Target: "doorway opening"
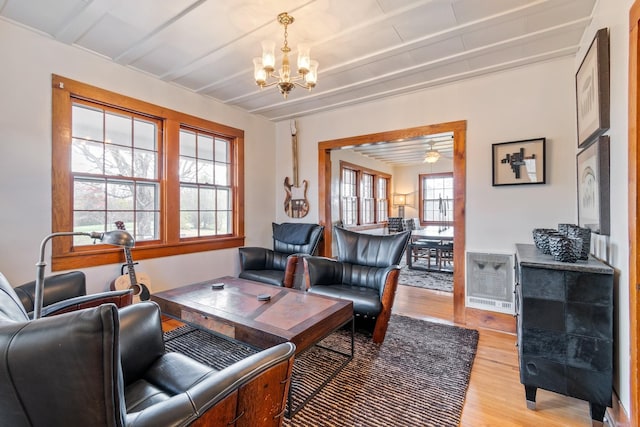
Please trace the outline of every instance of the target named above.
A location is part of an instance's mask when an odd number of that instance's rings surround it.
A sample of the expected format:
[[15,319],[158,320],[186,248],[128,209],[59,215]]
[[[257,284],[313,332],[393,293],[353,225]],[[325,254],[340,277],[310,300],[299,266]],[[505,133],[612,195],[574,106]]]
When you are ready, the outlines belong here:
[[331,256],[332,238],[332,213],[331,209],[333,198],[338,196],[332,194],[331,151],[348,147],[354,147],[386,141],[390,144],[411,138],[428,135],[439,134],[450,132],[453,136],[454,209],[454,244],[453,265],[455,266],[453,276],[453,322],[460,324],[465,324],[465,268],[464,264],[465,250],[465,217],[466,165],[465,153],[466,149],[466,121],[457,121],[444,123],[345,138],[319,142],[318,147],[319,189],[318,193],[319,213],[319,223],[325,226],[324,233],[324,239],[319,250],[320,255]]

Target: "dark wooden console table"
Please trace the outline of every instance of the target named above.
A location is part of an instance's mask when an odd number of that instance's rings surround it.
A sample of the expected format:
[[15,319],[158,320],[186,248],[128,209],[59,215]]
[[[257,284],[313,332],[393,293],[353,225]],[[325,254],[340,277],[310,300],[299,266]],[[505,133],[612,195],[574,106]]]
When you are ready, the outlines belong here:
[[594,425],[601,425],[606,408],[612,404],[613,341],[613,268],[590,256],[588,260],[571,263],[558,262],[538,251],[534,245],[518,244],[516,248],[517,283],[516,288],[517,339],[521,382],[524,386],[528,409],[535,409],[536,389],[540,388],[588,401]]

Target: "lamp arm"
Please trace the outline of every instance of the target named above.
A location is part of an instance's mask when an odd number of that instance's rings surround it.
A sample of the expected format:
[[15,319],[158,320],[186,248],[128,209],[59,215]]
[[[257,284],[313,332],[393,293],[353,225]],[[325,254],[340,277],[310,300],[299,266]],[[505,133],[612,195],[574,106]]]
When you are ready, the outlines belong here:
[[50,239],[60,236],[85,235],[95,239],[101,239],[101,233],[91,232],[93,233],[81,232],[56,232],[45,237],[40,244],[40,255],[37,265],[36,263],[37,270],[37,274],[35,288],[35,297],[34,304],[33,319],[37,319],[41,317],[43,302],[43,297],[44,281],[46,262],[44,261],[46,245]]

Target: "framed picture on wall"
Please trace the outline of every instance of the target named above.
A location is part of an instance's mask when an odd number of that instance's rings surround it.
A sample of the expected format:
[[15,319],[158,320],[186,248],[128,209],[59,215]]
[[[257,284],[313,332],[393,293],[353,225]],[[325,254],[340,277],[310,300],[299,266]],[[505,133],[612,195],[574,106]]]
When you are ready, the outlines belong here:
[[546,181],[546,147],[546,138],[533,139],[518,141],[492,144],[492,186],[524,184],[544,184]]
[[609,117],[610,111],[609,40],[607,28],[598,30],[575,76],[578,147],[584,147],[611,127]]
[[600,136],[597,141],[587,147],[577,155],[577,178],[578,222],[581,227],[589,228],[593,232],[604,235],[610,235],[610,197],[609,178],[610,174],[609,165],[609,136]]

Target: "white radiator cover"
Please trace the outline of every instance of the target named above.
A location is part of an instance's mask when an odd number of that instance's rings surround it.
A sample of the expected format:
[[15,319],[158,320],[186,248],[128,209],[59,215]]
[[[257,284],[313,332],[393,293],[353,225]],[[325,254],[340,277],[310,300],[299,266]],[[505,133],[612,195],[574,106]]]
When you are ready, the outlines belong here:
[[485,253],[467,252],[466,261],[466,307],[511,314],[515,314],[514,288],[515,284],[514,263],[514,254],[494,253]]

